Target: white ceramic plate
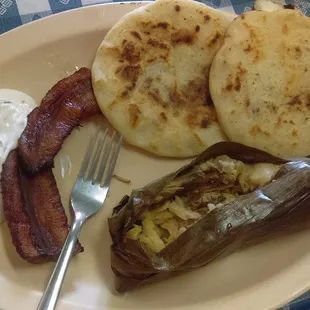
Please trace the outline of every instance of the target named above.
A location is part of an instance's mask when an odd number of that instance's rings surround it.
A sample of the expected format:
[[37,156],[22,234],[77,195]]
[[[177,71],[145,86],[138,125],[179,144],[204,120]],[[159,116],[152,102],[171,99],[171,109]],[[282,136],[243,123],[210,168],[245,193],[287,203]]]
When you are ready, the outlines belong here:
[[[85,309],[167,309],[186,309],[190,310],[205,309],[244,309],[259,310],[273,308],[285,303],[310,288],[310,231],[260,245],[238,253],[200,269],[179,277],[136,291],[125,296],[118,296],[112,293],[114,280],[110,265],[110,240],[106,220],[115,204],[134,187],[138,187],[183,165],[185,161],[159,159],[130,147],[125,147],[121,152],[116,173],[133,181],[130,186],[114,180],[105,209],[85,224],[80,240],[85,248],[85,252],[74,258],[70,266],[65,282],[58,309],[68,310]],[[0,36],[0,88],[15,88],[30,94],[39,101],[56,82],[82,66],[91,66],[96,50],[109,28],[124,14],[143,4],[126,3],[89,7],[60,14],[29,24]],[[54,265],[30,265],[18,257],[12,244],[6,224],[2,224],[0,230],[0,308],[5,310],[28,309],[35,309]],[[66,141],[60,153],[56,157],[55,173],[64,205],[68,206],[68,198],[85,150],[89,135],[94,126],[94,122],[103,122],[100,117],[73,133]]]

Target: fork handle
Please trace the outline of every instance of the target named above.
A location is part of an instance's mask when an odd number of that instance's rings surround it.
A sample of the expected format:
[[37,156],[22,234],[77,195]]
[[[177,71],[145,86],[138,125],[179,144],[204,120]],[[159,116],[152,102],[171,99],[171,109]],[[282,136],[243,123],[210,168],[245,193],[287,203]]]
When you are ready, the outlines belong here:
[[77,241],[83,224],[85,219],[79,218],[75,218],[61,252],[53,272],[44,293],[38,306],[36,310],[51,310],[55,309],[60,291],[63,283],[70,260],[74,252]]

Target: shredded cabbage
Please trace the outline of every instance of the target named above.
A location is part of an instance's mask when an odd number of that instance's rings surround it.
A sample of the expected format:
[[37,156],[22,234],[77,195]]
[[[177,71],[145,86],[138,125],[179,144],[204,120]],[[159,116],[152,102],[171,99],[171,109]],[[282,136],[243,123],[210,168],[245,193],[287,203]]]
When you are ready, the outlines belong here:
[[137,225],[133,225],[135,226],[127,232],[127,237],[130,239],[134,240],[138,240],[139,236],[140,235],[142,231],[142,227]]
[[[156,253],[160,252],[166,246],[175,240],[206,213],[201,210],[206,209],[204,205],[207,204],[207,212],[223,206],[236,198],[241,194],[240,191],[244,193],[263,186],[272,180],[280,168],[280,166],[269,164],[261,164],[249,165],[237,160],[232,159],[225,155],[223,155],[207,161],[196,166],[188,173],[177,178],[165,186],[161,193],[173,193],[182,189],[194,179],[208,177],[207,171],[218,171],[221,176],[220,180],[221,184],[215,188],[211,187],[200,188],[201,192],[197,191],[200,196],[194,202],[202,205],[198,212],[193,211],[188,197],[184,197],[174,196],[174,199],[167,201],[158,207],[144,211],[140,218],[142,225],[135,225],[127,233],[127,238],[134,240],[138,240],[148,249]],[[155,203],[164,197],[160,194],[155,198]],[[235,187],[239,187],[239,191],[236,190]]]
[[195,219],[197,219],[196,220],[201,218],[201,215],[197,212],[195,212],[188,208],[186,208],[183,201],[180,197],[176,196],[174,201],[170,202],[169,201],[168,209],[172,212],[178,217],[184,220]]
[[147,217],[142,221],[142,232],[139,237],[140,242],[144,244],[150,249],[154,251],[156,253],[160,252],[165,246],[165,245],[162,239],[161,239],[155,224],[154,223],[151,218]]

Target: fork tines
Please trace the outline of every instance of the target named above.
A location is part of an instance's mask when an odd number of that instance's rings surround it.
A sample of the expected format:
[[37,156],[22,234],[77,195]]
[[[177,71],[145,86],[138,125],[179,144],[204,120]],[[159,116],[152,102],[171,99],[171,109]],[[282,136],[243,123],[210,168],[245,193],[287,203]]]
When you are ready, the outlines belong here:
[[123,136],[119,136],[114,130],[111,137],[109,134],[109,130],[104,128],[99,127],[96,132],[90,140],[88,147],[79,175],[86,182],[90,182],[93,184],[97,184],[103,187],[105,183],[110,182],[121,146],[123,138]]

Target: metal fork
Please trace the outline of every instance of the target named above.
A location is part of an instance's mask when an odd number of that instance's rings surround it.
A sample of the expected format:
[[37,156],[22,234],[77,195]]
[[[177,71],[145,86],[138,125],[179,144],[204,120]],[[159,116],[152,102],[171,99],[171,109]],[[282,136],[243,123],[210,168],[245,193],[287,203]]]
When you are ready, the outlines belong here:
[[74,211],[74,220],[55,267],[42,298],[36,310],[50,310],[55,309],[58,298],[67,269],[71,258],[74,252],[82,226],[87,219],[99,211],[103,207],[110,185],[115,166],[122,142],[122,136],[118,137],[114,131],[110,141],[108,138],[108,129],[104,130],[99,128],[95,134],[91,139],[85,155],[83,163],[71,194],[71,204]]

